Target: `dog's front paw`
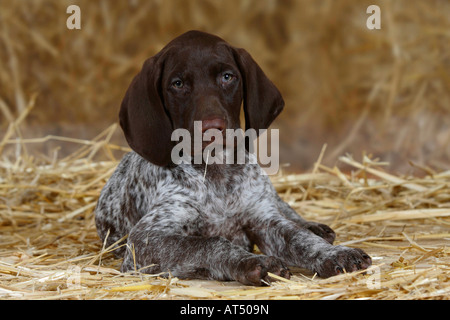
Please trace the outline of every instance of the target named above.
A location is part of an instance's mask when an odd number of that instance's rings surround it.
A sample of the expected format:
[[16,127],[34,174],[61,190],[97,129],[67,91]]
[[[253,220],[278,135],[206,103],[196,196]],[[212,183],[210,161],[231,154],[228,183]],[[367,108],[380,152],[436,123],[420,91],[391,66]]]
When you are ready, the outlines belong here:
[[269,272],[284,278],[289,279],[291,274],[289,270],[282,261],[277,258],[270,256],[271,257],[262,255],[260,256],[255,255],[249,258],[243,259],[238,263],[236,272],[237,272],[236,280],[246,285],[260,286],[269,284],[271,280],[267,272]]
[[314,271],[322,278],[326,278],[346,272],[351,272],[368,268],[372,263],[370,256],[366,254],[363,250],[355,248],[351,248],[343,246],[334,246],[321,254]]
[[328,242],[328,243],[333,244],[334,240],[335,240],[336,236],[335,232],[328,226],[327,225],[315,222],[307,221],[306,223],[301,226],[309,230],[315,234],[319,236]]

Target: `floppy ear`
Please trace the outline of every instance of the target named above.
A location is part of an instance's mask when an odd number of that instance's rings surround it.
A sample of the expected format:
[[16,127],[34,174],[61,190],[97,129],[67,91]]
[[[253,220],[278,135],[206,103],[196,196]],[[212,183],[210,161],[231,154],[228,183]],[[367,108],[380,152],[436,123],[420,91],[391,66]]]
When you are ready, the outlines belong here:
[[160,93],[160,81],[162,65],[162,61],[158,61],[159,54],[145,61],[141,71],[135,77],[129,87],[122,102],[119,117],[121,126],[124,132],[127,142],[134,151],[150,162],[160,166],[165,166],[170,162],[170,158],[172,145],[171,136],[173,130],[171,122],[163,106]]
[[267,129],[273,121],[279,114],[282,110],[284,106],[284,101],[279,91],[273,83],[268,78],[246,50],[234,48],[235,60],[236,60],[243,79],[244,103],[244,112],[245,116],[246,130],[253,128],[259,135],[259,129]]

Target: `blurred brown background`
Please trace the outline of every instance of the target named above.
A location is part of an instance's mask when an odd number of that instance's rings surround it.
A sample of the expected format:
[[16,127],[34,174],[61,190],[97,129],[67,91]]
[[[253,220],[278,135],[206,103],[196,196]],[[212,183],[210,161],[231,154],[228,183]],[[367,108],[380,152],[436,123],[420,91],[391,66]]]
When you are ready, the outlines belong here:
[[[91,139],[116,121],[121,100],[132,78],[139,70],[144,60],[157,52],[174,37],[193,28],[220,35],[234,46],[246,48],[281,91],[286,101],[286,109],[272,127],[280,129],[281,149],[281,163],[291,163],[290,171],[308,170],[317,158],[324,143],[329,144],[323,162],[332,166],[339,156],[349,151],[359,160],[364,151],[391,163],[390,171],[408,173],[415,169],[407,161],[438,170],[450,169],[450,1],[398,0],[394,1],[328,0],[226,0],[84,0],[17,0],[0,2],[0,137],[37,94],[34,107],[21,126],[23,137],[39,137],[51,134],[86,139]],[[381,7],[381,30],[368,30],[366,8],[373,3]],[[68,30],[66,7],[76,3],[81,9],[81,30]],[[126,145],[118,129],[113,140]],[[69,152],[69,146],[59,153]]]

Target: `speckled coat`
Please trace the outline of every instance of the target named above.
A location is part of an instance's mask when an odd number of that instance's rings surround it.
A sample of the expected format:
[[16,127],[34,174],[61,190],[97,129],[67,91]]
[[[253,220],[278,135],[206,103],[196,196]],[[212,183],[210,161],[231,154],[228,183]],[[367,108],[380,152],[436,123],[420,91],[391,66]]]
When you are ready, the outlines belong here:
[[[287,278],[291,275],[287,266],[293,265],[309,269],[324,277],[366,268],[372,263],[370,257],[360,249],[332,245],[336,235],[328,226],[304,220],[286,203],[281,200],[267,176],[262,173],[252,154],[246,154],[247,164],[186,164],[174,165],[171,159],[172,142],[171,133],[180,127],[194,134],[194,121],[202,121],[200,136],[207,129],[240,129],[239,117],[242,103],[245,116],[246,129],[265,130],[283,109],[284,102],[279,91],[245,50],[234,48],[218,37],[197,31],[190,31],[176,38],[156,55],[145,62],[142,69],[133,80],[122,103],[119,118],[126,138],[133,151],[124,157],[102,191],[95,212],[97,229],[101,240],[109,246],[128,234],[125,246],[117,247],[116,256],[123,257],[122,272],[169,273],[176,277],[224,280],[236,280],[248,285],[263,285],[271,281],[268,272]],[[251,251],[256,244],[263,254],[256,254]],[[223,156],[227,158],[228,145]]]

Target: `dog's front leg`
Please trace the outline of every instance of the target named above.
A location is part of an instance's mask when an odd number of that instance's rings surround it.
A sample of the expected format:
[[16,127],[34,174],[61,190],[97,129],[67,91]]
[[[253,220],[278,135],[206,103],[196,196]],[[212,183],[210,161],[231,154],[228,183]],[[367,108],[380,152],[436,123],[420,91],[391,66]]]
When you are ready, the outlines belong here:
[[332,245],[336,237],[335,232],[328,226],[323,224],[311,221],[308,221],[302,218],[289,204],[285,202],[276,194],[275,195],[276,203],[279,211],[288,219],[294,222],[303,228],[307,229],[324,239]]
[[334,246],[308,229],[303,228],[294,222],[275,213],[272,215],[265,214],[266,219],[261,219],[246,230],[250,238],[260,249],[264,254],[277,257],[284,261],[288,265],[293,265],[308,269],[325,278],[336,275],[345,271],[350,272],[362,269],[365,269],[371,265],[371,259],[363,250],[341,246]]
[[182,278],[195,278],[221,280],[235,280],[247,285],[262,285],[269,280],[268,273],[269,272],[288,278],[290,273],[282,261],[277,258],[253,254],[221,237],[202,237],[183,234],[183,230],[178,230],[176,222],[169,228],[161,229],[152,224],[151,215],[144,218],[132,229],[128,238],[127,248],[122,266],[122,272],[131,271],[137,271],[145,273],[165,273],[169,272],[174,276]]

